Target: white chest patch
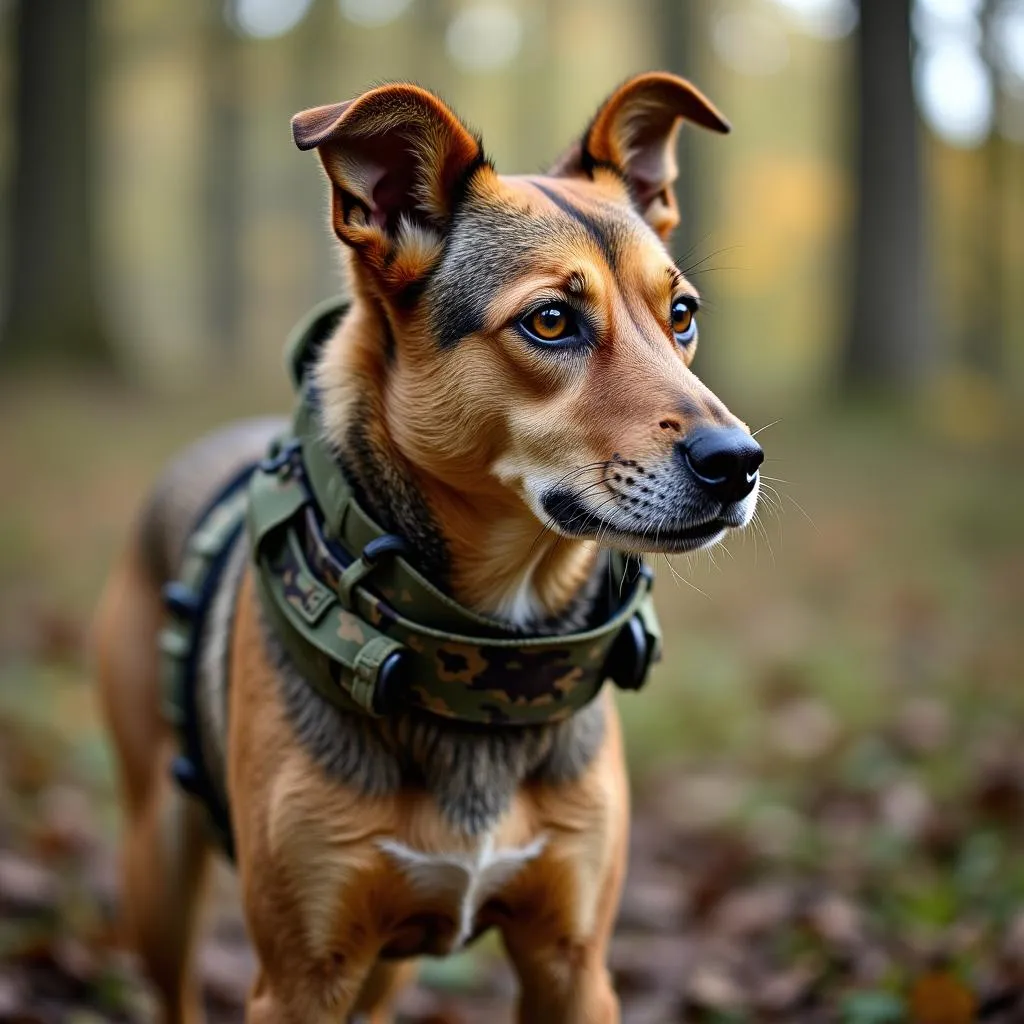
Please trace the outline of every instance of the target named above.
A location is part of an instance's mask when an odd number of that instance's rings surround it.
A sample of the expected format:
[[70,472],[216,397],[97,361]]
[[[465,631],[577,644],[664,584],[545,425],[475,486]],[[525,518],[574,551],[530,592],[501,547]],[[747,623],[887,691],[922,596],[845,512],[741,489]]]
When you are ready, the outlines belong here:
[[542,835],[525,846],[494,850],[492,834],[482,838],[475,849],[456,853],[427,853],[390,839],[379,839],[379,847],[391,856],[418,892],[432,897],[446,896],[457,902],[458,932],[453,948],[460,948],[472,933],[476,913],[487,898],[500,890],[524,865],[538,856],[544,848],[547,836]]

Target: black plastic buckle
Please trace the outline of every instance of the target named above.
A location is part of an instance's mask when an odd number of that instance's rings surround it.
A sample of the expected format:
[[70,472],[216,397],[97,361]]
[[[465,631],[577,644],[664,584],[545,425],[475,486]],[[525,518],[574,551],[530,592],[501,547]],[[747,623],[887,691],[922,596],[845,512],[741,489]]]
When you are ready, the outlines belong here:
[[193,760],[187,754],[179,754],[173,758],[170,767],[170,775],[175,782],[188,796],[201,802],[205,807],[210,823],[220,840],[229,859],[234,862],[235,854],[233,833],[229,814],[214,794],[206,778]]
[[175,781],[185,792],[194,797],[202,797],[205,789],[201,775],[193,761],[187,755],[181,754],[173,758],[170,768],[171,776]]
[[633,615],[623,626],[613,644],[605,663],[604,672],[606,678],[611,678],[616,685],[623,690],[636,691],[642,687],[647,677],[653,654],[653,646],[649,643],[642,619],[639,615]]
[[199,611],[199,596],[181,581],[170,581],[162,587],[162,596],[165,607],[172,614],[182,620],[191,621]]
[[384,660],[379,669],[372,700],[374,713],[385,716],[397,713],[401,706],[402,696],[407,688],[409,663],[404,651],[394,651]]

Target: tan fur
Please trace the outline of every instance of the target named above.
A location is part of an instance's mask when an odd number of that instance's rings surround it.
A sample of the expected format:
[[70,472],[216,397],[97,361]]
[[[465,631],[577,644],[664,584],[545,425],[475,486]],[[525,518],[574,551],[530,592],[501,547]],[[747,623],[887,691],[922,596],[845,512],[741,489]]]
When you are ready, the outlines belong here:
[[[579,489],[612,494],[630,465],[670,465],[679,437],[695,425],[739,423],[688,368],[694,353],[674,343],[667,317],[674,295],[696,293],[674,270],[660,239],[675,224],[673,139],[682,116],[724,131],[725,121],[693,87],[670,76],[641,76],[616,92],[549,178],[501,177],[482,161],[478,143],[437,98],[413,86],[380,87],[358,99],[297,114],[292,127],[300,148],[318,148],[331,185],[333,229],[349,250],[354,306],[325,346],[316,370],[325,432],[341,453],[357,418],[369,445],[423,502],[441,532],[450,560],[450,591],[469,607],[516,622],[560,614],[575,599],[594,569],[599,543],[545,530],[538,489],[571,476]],[[363,1011],[382,1024],[411,967],[389,958],[419,951],[447,952],[467,927],[500,929],[521,983],[520,1024],[616,1024],[619,1010],[605,963],[626,862],[628,793],[617,714],[608,688],[602,696],[607,722],[600,748],[572,782],[523,784],[484,837],[457,830],[426,791],[412,786],[372,799],[328,776],[296,737],[266,643],[249,570],[241,583],[231,634],[227,781],[245,912],[259,967],[245,1013],[248,1024],[319,1024]],[[199,1021],[198,1002],[187,968],[208,856],[200,809],[171,786],[167,771],[175,740],[160,714],[156,639],[161,620],[158,584],[146,567],[137,538],[109,581],[96,622],[100,694],[120,761],[127,823],[124,859],[125,928],[159,990],[167,1023]],[[481,326],[442,351],[430,315],[408,295],[439,263],[463,176],[471,169],[473,202],[549,221],[567,204],[582,224],[615,211],[618,245],[627,254],[613,269],[597,238],[580,229],[546,238],[525,271],[489,295]],[[551,359],[510,326],[526,307],[550,295],[571,297],[592,311],[602,337],[585,366]],[[481,849],[498,864],[474,903],[473,883],[437,884],[451,858],[483,863]]]

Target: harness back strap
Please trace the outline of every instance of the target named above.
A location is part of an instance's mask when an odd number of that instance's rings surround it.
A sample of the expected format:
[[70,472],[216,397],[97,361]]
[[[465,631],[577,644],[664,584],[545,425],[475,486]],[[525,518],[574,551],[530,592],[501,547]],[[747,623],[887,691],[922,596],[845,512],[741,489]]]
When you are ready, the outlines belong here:
[[233,837],[229,813],[218,788],[209,776],[203,752],[196,690],[199,650],[205,618],[230,552],[244,525],[248,482],[254,466],[247,466],[228,482],[200,516],[189,537],[177,579],[164,585],[163,596],[168,618],[159,638],[161,658],[163,713],[179,734],[180,749],[172,764],[172,775],[183,789],[202,800],[208,810],[212,827],[229,857],[233,857]]

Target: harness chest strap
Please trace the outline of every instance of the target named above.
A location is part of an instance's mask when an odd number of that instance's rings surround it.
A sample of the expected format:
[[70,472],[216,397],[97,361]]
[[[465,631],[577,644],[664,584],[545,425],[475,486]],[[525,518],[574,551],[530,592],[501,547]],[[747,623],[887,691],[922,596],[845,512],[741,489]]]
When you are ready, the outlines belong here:
[[[387,544],[387,534],[370,538],[359,558],[343,562],[320,530],[294,455],[278,466],[257,470],[250,483],[249,530],[267,614],[300,671],[325,698],[339,706],[374,714],[417,708],[440,716],[482,724],[533,725],[564,719],[593,699],[615,666],[621,682],[641,681],[658,639],[649,593],[649,577],[641,572],[632,580],[628,597],[609,619],[591,630],[558,637],[519,635],[465,609],[438,592]],[[634,665],[632,679],[614,664],[613,652],[624,648],[646,654],[643,665]],[[445,628],[420,621],[434,608]],[[464,614],[462,629],[455,631],[460,611]],[[627,568],[621,564],[613,568],[620,576]],[[372,577],[374,591],[361,584]]]

